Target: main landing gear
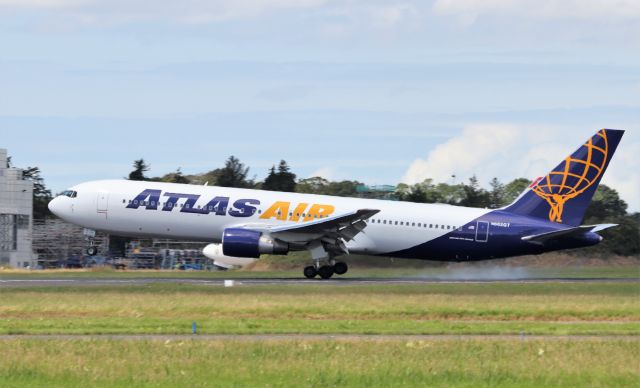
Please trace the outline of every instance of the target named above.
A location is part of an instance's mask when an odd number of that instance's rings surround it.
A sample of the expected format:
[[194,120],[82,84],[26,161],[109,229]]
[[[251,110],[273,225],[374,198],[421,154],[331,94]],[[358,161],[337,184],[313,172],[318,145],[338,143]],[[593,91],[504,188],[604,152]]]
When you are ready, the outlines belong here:
[[305,277],[309,279],[312,279],[319,275],[323,279],[330,279],[334,274],[338,275],[342,275],[348,272],[348,265],[343,262],[335,262],[333,265],[329,264],[321,265],[318,263],[315,265],[305,267],[303,272]]

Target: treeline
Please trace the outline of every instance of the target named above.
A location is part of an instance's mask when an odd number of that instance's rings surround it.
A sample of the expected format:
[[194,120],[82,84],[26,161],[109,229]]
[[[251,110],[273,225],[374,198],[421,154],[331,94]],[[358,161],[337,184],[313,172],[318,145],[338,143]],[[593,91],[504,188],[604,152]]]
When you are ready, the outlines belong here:
[[[34,219],[41,219],[52,215],[48,209],[48,204],[53,198],[51,191],[46,187],[39,168],[30,166],[23,169],[22,173],[23,179],[32,181],[34,186],[33,191],[33,215]],[[11,157],[8,157],[6,167],[9,168],[13,167]]]
[[[227,187],[248,188],[276,191],[307,193],[351,197],[382,198],[421,203],[440,203],[463,206],[496,209],[512,203],[531,183],[530,179],[520,178],[504,184],[494,177],[489,183],[489,189],[483,188],[475,176],[464,182],[456,184],[437,183],[430,179],[414,185],[399,184],[394,193],[387,195],[370,191],[357,190],[364,186],[361,182],[348,180],[332,181],[319,177],[300,179],[292,172],[290,167],[284,159],[269,169],[267,177],[263,181],[259,181],[249,175],[250,169],[233,155],[226,160],[223,167],[201,174],[184,176],[180,169],[160,177],[148,177],[144,174],[151,168],[142,158],[134,162],[134,169],[129,175],[129,179],[180,183],[205,184]],[[628,214],[628,204],[621,198],[616,190],[605,185],[600,185],[585,216],[584,224],[614,223],[620,226],[601,232],[605,238],[602,244],[584,251],[578,249],[575,254],[589,254],[598,253],[604,256],[614,254],[627,256],[640,254],[640,213]]]

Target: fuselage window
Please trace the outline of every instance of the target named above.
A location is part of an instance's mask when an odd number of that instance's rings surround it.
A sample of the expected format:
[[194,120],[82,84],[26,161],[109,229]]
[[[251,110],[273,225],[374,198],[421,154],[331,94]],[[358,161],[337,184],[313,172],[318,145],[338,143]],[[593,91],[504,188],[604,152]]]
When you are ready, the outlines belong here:
[[445,229],[445,226],[443,225],[442,224],[441,229]]
[[123,204],[127,203],[126,202],[126,199],[123,199]]
[[415,223],[412,223],[412,227],[415,227]]
[[133,201],[134,205],[138,205],[138,200],[135,200]]
[[384,219],[383,224],[386,224],[388,222],[385,220]]

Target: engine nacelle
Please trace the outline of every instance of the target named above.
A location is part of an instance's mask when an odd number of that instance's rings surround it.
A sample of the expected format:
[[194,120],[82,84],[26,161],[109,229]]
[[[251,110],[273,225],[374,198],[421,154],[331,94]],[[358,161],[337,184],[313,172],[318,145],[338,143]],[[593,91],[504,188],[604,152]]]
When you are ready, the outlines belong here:
[[223,252],[222,244],[214,244],[216,243],[205,246],[202,252],[204,256],[214,261],[214,264],[225,268],[229,268],[233,266],[238,266],[242,267],[248,265],[256,260],[252,258],[235,257],[224,255]]
[[259,258],[261,254],[287,254],[289,251],[289,245],[286,243],[259,232],[240,228],[229,228],[224,230],[222,239],[223,255],[247,258]]

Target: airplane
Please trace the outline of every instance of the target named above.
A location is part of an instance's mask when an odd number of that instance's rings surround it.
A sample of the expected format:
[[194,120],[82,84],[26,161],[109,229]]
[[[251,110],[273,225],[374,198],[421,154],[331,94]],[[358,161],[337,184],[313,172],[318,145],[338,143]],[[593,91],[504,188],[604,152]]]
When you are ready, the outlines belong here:
[[[66,190],[49,203],[50,211],[64,220],[94,230],[120,236],[195,240],[210,243],[203,250],[204,254],[224,266],[248,264],[264,254],[285,255],[293,251],[309,251],[312,263],[302,270],[305,277],[326,279],[348,272],[348,264],[339,257],[355,254],[425,260],[456,261],[475,261],[541,253],[595,245],[603,239],[598,233],[617,224],[581,225],[586,210],[623,135],[623,130],[601,129],[544,177],[536,179],[512,204],[499,209],[472,208],[440,204],[428,204],[234,188],[143,181],[103,180],[83,183]],[[97,254],[96,246],[88,247],[88,254]]]

